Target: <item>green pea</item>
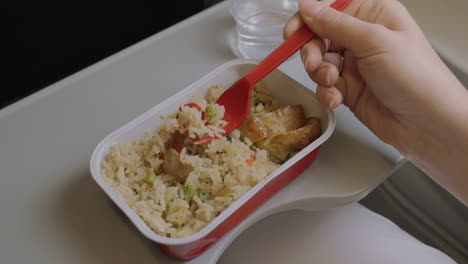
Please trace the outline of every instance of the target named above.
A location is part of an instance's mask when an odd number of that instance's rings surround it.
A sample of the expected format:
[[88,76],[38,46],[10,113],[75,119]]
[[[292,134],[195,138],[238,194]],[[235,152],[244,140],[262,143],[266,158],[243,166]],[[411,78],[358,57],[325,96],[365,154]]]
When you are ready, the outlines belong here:
[[204,191],[202,191],[199,193],[199,197],[201,201],[205,201],[209,199],[209,193]]
[[205,108],[205,112],[206,116],[207,116],[211,118],[215,117],[217,114],[217,110],[214,106],[210,105],[209,105]]
[[186,197],[190,199],[194,197],[195,193],[194,189],[189,185],[185,188],[184,192],[186,196]]
[[146,178],[147,179],[145,179],[148,184],[153,185],[154,185],[154,180],[155,182],[156,177],[155,173],[151,170],[149,171],[148,172]]

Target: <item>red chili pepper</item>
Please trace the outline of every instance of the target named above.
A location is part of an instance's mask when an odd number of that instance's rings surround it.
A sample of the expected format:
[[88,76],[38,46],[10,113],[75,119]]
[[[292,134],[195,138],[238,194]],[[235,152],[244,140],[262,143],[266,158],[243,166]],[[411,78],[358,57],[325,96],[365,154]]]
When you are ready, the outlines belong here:
[[185,104],[185,106],[186,106],[197,109],[198,111],[203,112],[202,108],[197,104],[195,103],[188,103],[190,104]]
[[[200,112],[201,112],[201,118],[204,119],[205,119],[205,113],[199,105],[195,103],[190,103],[188,104],[183,105],[186,106],[193,108],[194,108]],[[180,108],[179,106],[179,111],[183,110],[182,109],[182,105]],[[180,117],[179,116],[179,114],[177,114],[176,118]]]

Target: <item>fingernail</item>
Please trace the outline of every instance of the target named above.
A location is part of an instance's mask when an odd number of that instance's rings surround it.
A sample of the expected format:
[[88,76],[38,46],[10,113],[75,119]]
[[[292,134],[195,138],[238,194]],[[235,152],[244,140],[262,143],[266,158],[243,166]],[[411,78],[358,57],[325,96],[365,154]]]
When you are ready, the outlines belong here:
[[322,6],[315,0],[300,0],[299,3],[299,8],[301,12],[303,15],[312,17],[316,15],[322,8]]
[[335,100],[336,100],[334,95],[332,93],[328,93],[325,95],[325,99],[328,101],[329,101],[328,107],[331,108],[333,108],[335,104]]
[[326,74],[326,84],[327,86],[331,85],[331,80],[330,71],[327,71]]

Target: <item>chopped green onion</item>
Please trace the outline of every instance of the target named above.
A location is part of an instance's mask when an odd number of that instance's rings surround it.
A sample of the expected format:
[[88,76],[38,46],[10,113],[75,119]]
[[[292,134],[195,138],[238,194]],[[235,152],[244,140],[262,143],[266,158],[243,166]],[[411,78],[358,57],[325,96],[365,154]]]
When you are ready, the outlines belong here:
[[155,173],[151,170],[149,171],[148,172],[146,178],[147,179],[145,179],[148,184],[153,185],[156,178],[156,177]]
[[232,142],[232,138],[228,135],[227,134],[226,138],[228,142]]
[[205,110],[205,114],[209,117],[212,118],[216,116],[217,114],[217,109],[213,106],[212,105],[208,105]]
[[190,199],[194,197],[195,193],[194,189],[189,185],[185,188],[184,192],[186,196],[186,197]]
[[199,197],[201,201],[205,201],[209,199],[209,193],[204,191],[202,191],[199,193]]
[[239,139],[241,142],[245,142],[245,137],[244,136],[240,136]]

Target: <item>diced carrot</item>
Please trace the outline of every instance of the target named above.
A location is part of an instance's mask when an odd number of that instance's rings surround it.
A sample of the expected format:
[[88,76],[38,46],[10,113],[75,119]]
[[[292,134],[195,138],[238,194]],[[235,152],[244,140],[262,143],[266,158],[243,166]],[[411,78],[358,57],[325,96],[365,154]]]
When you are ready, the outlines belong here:
[[255,156],[253,154],[250,159],[246,160],[246,163],[249,165],[247,166],[252,166],[255,160]]

